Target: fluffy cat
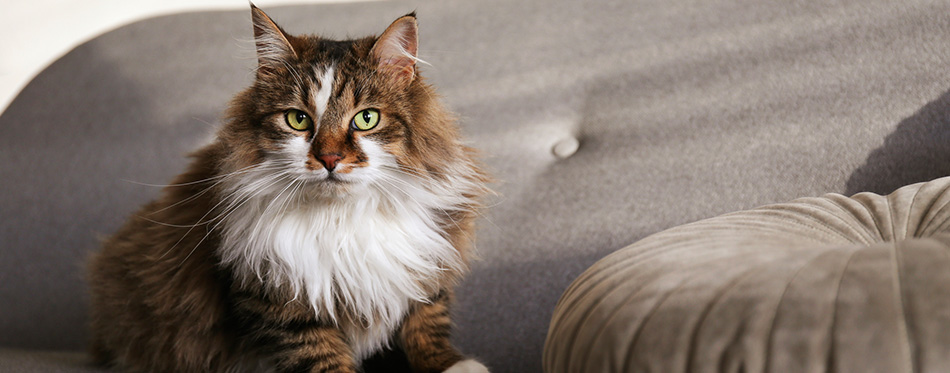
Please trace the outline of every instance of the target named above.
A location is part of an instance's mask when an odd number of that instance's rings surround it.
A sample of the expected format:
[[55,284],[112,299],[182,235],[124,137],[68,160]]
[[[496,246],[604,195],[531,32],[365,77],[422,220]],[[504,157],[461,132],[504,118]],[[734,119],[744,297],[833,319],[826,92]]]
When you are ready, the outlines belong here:
[[450,326],[449,309],[455,284],[467,269],[477,215],[487,179],[470,150],[460,142],[455,122],[417,71],[417,25],[414,13],[397,19],[380,36],[341,41],[287,34],[259,9],[251,5],[259,68],[253,85],[235,97],[214,142],[195,152],[189,168],[125,223],[91,259],[93,354],[98,361],[129,371],[170,372],[214,372],[272,370],[283,372],[356,372],[365,358],[392,350],[415,372],[488,372],[483,365],[460,354],[449,342]]

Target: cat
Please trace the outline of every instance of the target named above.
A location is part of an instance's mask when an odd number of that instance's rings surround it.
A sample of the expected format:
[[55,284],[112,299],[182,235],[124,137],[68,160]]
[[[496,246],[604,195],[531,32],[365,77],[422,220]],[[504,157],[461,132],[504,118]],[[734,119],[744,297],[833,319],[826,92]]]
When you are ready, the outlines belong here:
[[357,372],[366,358],[395,350],[414,372],[487,372],[485,365],[464,356],[450,344],[450,312],[454,286],[467,270],[472,253],[475,218],[480,212],[489,180],[472,149],[462,144],[455,120],[418,72],[418,25],[414,12],[395,20],[380,36],[340,41],[308,35],[290,36],[259,8],[250,4],[258,62],[254,84],[234,97],[213,142],[194,152],[189,167],[105,241],[90,261],[92,352],[97,361],[130,372],[219,372],[269,370],[281,372]]

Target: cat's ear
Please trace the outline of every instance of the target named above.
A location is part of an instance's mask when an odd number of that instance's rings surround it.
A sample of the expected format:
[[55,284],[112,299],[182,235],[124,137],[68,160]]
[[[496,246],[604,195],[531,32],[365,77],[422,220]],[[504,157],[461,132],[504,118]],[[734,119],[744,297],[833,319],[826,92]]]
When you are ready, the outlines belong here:
[[280,64],[292,57],[296,57],[296,53],[291,44],[288,35],[266,14],[252,3],[251,8],[254,35],[259,65],[259,68],[265,68]]
[[415,13],[411,13],[398,19],[391,24],[376,41],[370,53],[378,60],[377,70],[382,73],[392,78],[395,82],[408,85],[415,77],[415,66],[417,61],[418,41],[418,30]]

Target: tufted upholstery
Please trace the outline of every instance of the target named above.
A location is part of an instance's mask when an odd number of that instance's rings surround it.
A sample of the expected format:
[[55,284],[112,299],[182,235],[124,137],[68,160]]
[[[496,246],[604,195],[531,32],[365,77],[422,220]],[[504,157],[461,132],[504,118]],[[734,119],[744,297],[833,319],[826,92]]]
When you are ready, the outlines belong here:
[[[481,259],[457,290],[454,342],[497,372],[541,372],[542,351],[556,302],[570,283],[596,261],[651,234],[705,218],[822,193],[891,192],[901,186],[950,175],[950,22],[950,3],[930,0],[697,0],[655,1],[440,0],[318,4],[264,9],[291,33],[318,32],[340,37],[378,33],[396,17],[416,9],[420,25],[420,57],[432,64],[420,68],[460,117],[464,135],[478,149],[500,182],[493,186],[500,194],[481,223],[477,244]],[[101,35],[69,52],[33,79],[0,116],[0,351],[0,368],[33,366],[37,371],[76,370],[86,344],[86,289],[80,265],[102,235],[112,232],[138,206],[157,194],[158,189],[140,183],[164,184],[184,167],[186,154],[208,138],[230,97],[249,83],[254,60],[246,1],[235,1],[236,11],[177,14],[140,21]],[[43,350],[68,351],[77,359],[54,359]]]
[[887,197],[864,192],[849,198],[835,193],[728,214],[671,229],[645,238],[598,261],[567,288],[555,311],[547,339],[544,362],[547,372],[637,372],[790,371],[895,372],[950,371],[950,261],[950,177],[901,188]]

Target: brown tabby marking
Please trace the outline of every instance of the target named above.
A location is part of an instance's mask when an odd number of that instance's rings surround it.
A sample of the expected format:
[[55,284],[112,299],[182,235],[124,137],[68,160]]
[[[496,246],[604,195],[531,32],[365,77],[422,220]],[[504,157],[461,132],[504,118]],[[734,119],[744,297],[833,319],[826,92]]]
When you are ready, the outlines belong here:
[[449,291],[444,291],[433,298],[431,303],[417,303],[402,325],[400,332],[400,337],[403,342],[402,348],[405,350],[411,364],[417,371],[430,372],[441,372],[463,358],[461,354],[452,347],[450,341],[451,323],[448,305],[452,299]]
[[[251,5],[259,62],[255,84],[235,97],[215,141],[192,155],[193,162],[157,199],[145,205],[116,232],[91,259],[88,278],[92,287],[92,352],[98,362],[134,372],[233,372],[273,368],[280,372],[358,372],[363,356],[386,344],[404,354],[414,372],[444,372],[464,358],[450,343],[450,305],[454,286],[467,268],[476,217],[487,178],[478,167],[473,150],[461,145],[453,117],[444,109],[416,69],[417,33],[414,13],[396,20],[380,37],[341,41],[285,34],[266,14]],[[327,286],[301,280],[296,269],[279,266],[286,255],[274,242],[254,238],[246,248],[228,243],[249,233],[234,225],[251,218],[273,230],[293,226],[295,214],[338,206],[355,197],[385,203],[444,203],[428,209],[412,228],[435,230],[442,241],[409,236],[391,242],[422,242],[420,258],[433,257],[434,275],[399,263],[373,263],[394,273],[342,272]],[[377,294],[378,302],[391,302],[405,311],[395,325],[384,319],[378,304],[366,305],[327,291],[359,290],[388,278],[412,278],[415,288],[426,290],[424,299],[404,294]],[[301,236],[314,235],[313,241],[298,241],[301,259],[314,250],[345,250],[351,246],[313,248],[317,238],[350,232],[361,237],[374,235],[352,226],[306,227]],[[355,114],[370,107],[382,113],[377,128],[358,132],[348,124]],[[305,111],[313,121],[312,129],[297,130],[288,127],[283,116],[289,109]],[[328,173],[321,158],[338,154],[340,165]],[[381,160],[367,144],[377,144],[395,164],[388,165]],[[367,178],[363,184],[332,179],[330,174]],[[393,179],[384,183],[363,172],[373,168]],[[300,158],[288,158],[288,148],[307,146]],[[258,184],[256,177],[272,177],[264,171],[287,173]],[[447,256],[432,242],[445,242],[452,255]],[[386,249],[409,250],[416,248],[404,243]],[[262,257],[236,257],[241,249]],[[417,193],[431,201],[412,200],[408,193]],[[385,340],[379,340],[372,330],[386,330]],[[262,212],[247,205],[266,202]],[[321,273],[319,268],[307,268],[306,274]],[[392,210],[417,211],[410,205]],[[372,211],[384,217],[394,212]],[[334,301],[324,305],[322,295]]]

